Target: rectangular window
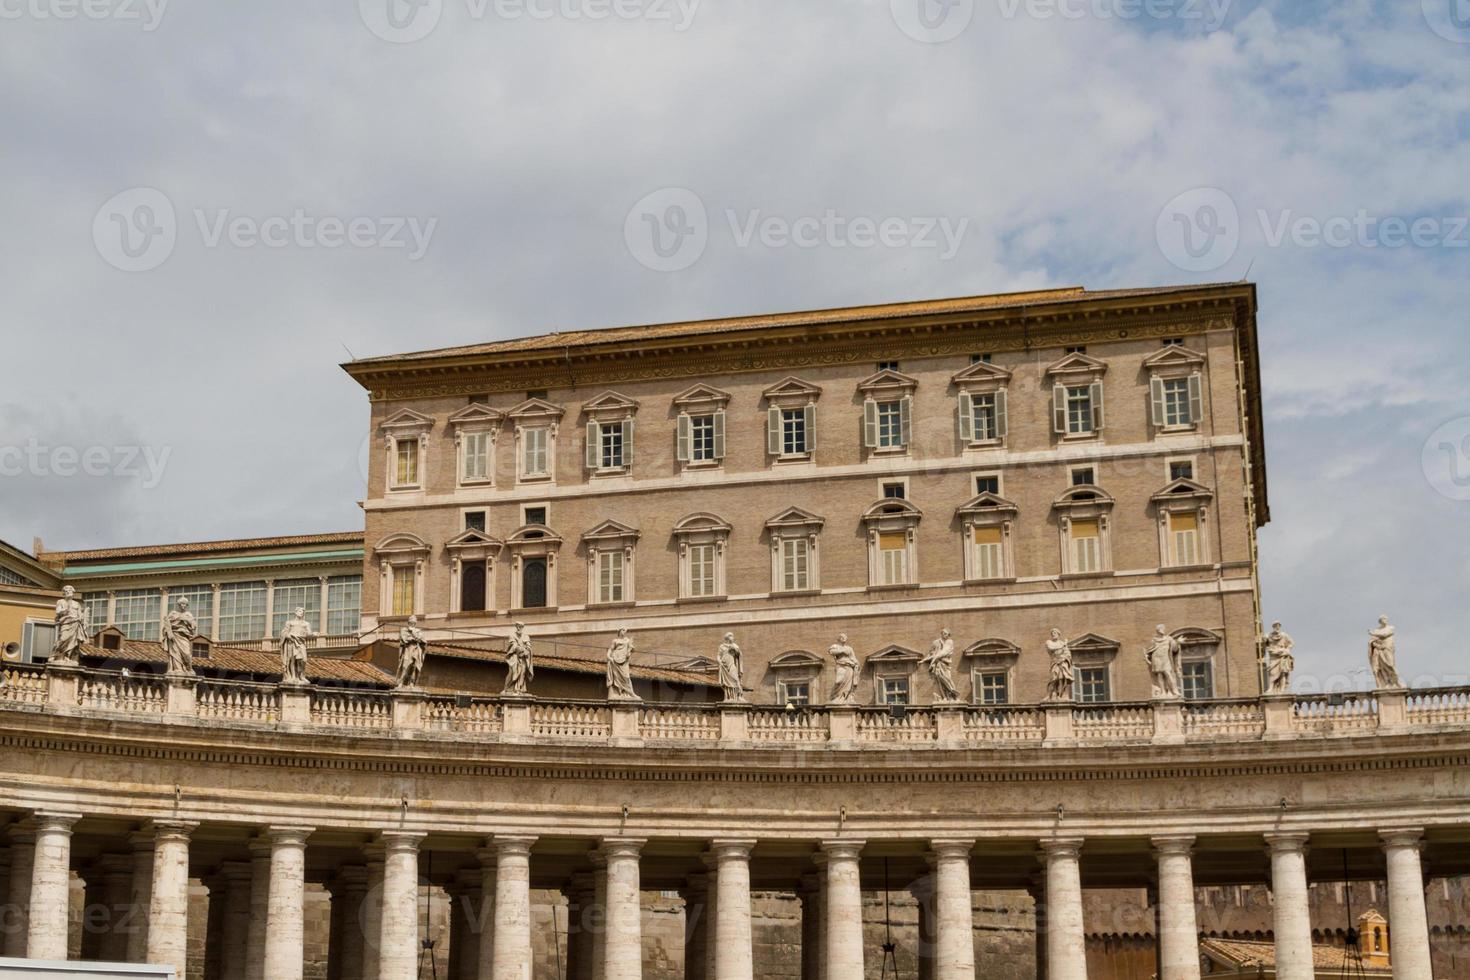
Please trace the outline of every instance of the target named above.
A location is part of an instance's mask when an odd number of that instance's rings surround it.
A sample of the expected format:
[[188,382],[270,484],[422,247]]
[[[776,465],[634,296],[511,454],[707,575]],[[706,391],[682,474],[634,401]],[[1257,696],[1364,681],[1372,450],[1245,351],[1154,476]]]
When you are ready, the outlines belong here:
[[784,705],[788,704],[797,707],[805,707],[811,704],[811,686],[809,681],[785,681],[780,684],[779,702]]
[[247,582],[243,583],[228,583],[221,585],[219,592],[217,639],[222,642],[261,639],[265,634],[267,624],[265,617],[267,587],[265,582]]
[[487,527],[487,519],[486,512],[482,510],[464,511],[464,529],[485,532]]
[[549,429],[545,427],[531,427],[522,430],[522,475],[526,477],[543,477],[549,475]]
[[691,597],[707,597],[716,595],[716,577],[715,572],[716,548],[715,544],[698,544],[689,546],[688,556],[690,589],[689,593]]
[[1000,477],[997,475],[985,475],[976,477],[976,494],[990,493],[999,496],[1000,492]]
[[970,399],[972,414],[972,441],[994,440],[1000,437],[997,422],[996,394],[973,394]]
[[406,616],[413,615],[415,611],[415,572],[413,566],[401,566],[393,568],[392,616]]
[[809,541],[805,538],[783,538],[781,542],[782,586],[783,591],[801,591],[809,588]]
[[987,705],[1001,705],[1009,703],[1008,674],[1004,671],[987,671],[979,674],[976,689],[979,703]]
[[462,437],[462,447],[463,459],[462,478],[463,482],[480,482],[489,479],[489,460],[490,432],[465,432]]
[[975,527],[973,531],[975,552],[974,570],[977,578],[984,579],[1000,578],[1004,576],[1003,563],[1002,529],[998,527]]
[[1188,661],[1181,664],[1181,684],[1183,697],[1188,700],[1199,700],[1213,697],[1213,685],[1212,666],[1209,661]]
[[527,525],[547,525],[548,521],[548,512],[546,506],[528,506],[524,508],[524,523]]
[[883,361],[877,363],[877,368],[878,372],[890,371],[897,372],[900,370],[900,362],[896,361]]
[[1198,515],[1194,513],[1170,513],[1169,518],[1169,525],[1172,550],[1172,564],[1182,566],[1193,565],[1199,563]]
[[879,541],[881,585],[905,584],[909,583],[908,568],[908,556],[907,535],[902,532],[879,533]]
[[82,599],[88,618],[88,632],[93,633],[108,625],[108,596],[106,592],[83,593]]
[[1098,703],[1110,701],[1108,671],[1107,667],[1083,667],[1076,670],[1076,688],[1077,700],[1081,703]]
[[1194,480],[1194,467],[1192,461],[1185,460],[1181,461],[1170,461],[1168,465],[1168,477],[1171,482],[1182,479],[1189,480]]
[[157,589],[135,589],[115,592],[114,622],[128,638],[138,640],[146,639],[155,640],[159,638],[161,623],[161,592]]
[[361,620],[361,601],[362,579],[361,575],[332,576],[328,580],[327,603],[328,601],[326,633],[333,635],[357,634]]
[[904,445],[902,411],[903,405],[901,401],[879,402],[876,406],[877,420],[877,448],[900,448]]
[[624,552],[619,551],[599,551],[597,563],[598,567],[598,601],[604,603],[624,602]]
[[1066,386],[1066,432],[1070,434],[1088,434],[1094,431],[1093,418],[1092,385]]
[[1065,348],[1065,353],[1069,355],[1074,354],[1086,354],[1087,346],[1069,346]]
[[395,462],[394,487],[414,487],[418,485],[419,439],[397,439],[395,443]]
[[169,606],[174,609],[179,599],[184,598],[189,600],[189,610],[195,617],[199,636],[211,636],[214,599],[214,591],[212,585],[189,585],[169,588]]
[[34,586],[34,583],[17,573],[6,567],[0,566],[0,584],[16,585],[23,586]]
[[1096,481],[1095,470],[1090,467],[1084,467],[1071,470],[1071,486],[1095,485]]
[[809,452],[808,434],[806,425],[807,413],[805,408],[781,409],[781,450],[783,455],[803,455]]
[[1091,573],[1101,571],[1100,538],[1100,529],[1097,521],[1074,521],[1071,525],[1071,541],[1073,552],[1073,573]]
[[608,425],[599,425],[600,444],[599,451],[599,466],[604,469],[620,469],[625,466],[624,437],[623,426],[619,423]]
[[904,499],[906,496],[906,489],[904,484],[900,482],[883,484],[883,497],[886,499]]
[[992,355],[988,353],[982,354],[972,354],[970,357],[970,362],[972,365],[980,363],[991,363],[992,359]]
[[880,678],[879,689],[880,703],[890,705],[908,705],[910,701],[909,678],[905,677],[888,677]]
[[1184,378],[1166,379],[1162,382],[1164,405],[1164,421],[1166,426],[1190,426],[1196,421],[1192,418],[1189,380]]
[[321,583],[316,578],[307,580],[279,581],[275,584],[272,605],[271,636],[278,636],[282,627],[298,607],[304,608],[306,617],[313,630],[317,632],[320,623]]
[[1162,347],[1180,346],[1184,345],[1184,338],[1165,338],[1162,342]]
[[717,458],[715,450],[715,431],[716,427],[714,415],[690,416],[690,460],[695,462],[712,461]]
[[22,624],[22,637],[20,658],[22,663],[37,663],[47,661],[56,642],[56,627],[54,622],[28,620]]

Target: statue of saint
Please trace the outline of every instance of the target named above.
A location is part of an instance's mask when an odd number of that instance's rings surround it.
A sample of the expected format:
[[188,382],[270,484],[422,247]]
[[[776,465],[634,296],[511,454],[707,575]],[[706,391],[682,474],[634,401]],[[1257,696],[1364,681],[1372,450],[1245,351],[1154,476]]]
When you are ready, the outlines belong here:
[[188,598],[180,598],[176,604],[176,608],[167,614],[162,623],[160,640],[167,656],[169,674],[193,674],[192,644],[198,633],[195,617],[188,611],[189,603]]
[[1156,632],[1145,652],[1145,658],[1151,673],[1152,697],[1156,699],[1176,699],[1180,697],[1178,661],[1182,648],[1178,640],[1169,634],[1165,625],[1159,624],[1156,628]]
[[717,656],[720,681],[723,691],[723,699],[727,702],[742,702],[746,700],[742,682],[742,650],[735,641],[734,633],[726,633],[719,647]]
[[1281,622],[1275,622],[1266,638],[1265,645],[1268,664],[1268,694],[1285,694],[1290,692],[1291,675],[1294,670],[1293,639],[1283,631]]
[[1374,675],[1377,689],[1398,688],[1403,686],[1396,668],[1396,629],[1389,622],[1389,617],[1380,615],[1378,628],[1369,631],[1370,638],[1369,661]]
[[89,638],[89,626],[86,607],[77,597],[74,586],[68,585],[63,588],[63,597],[57,601],[55,608],[56,636],[48,661],[57,664],[74,664],[78,662],[80,648]]
[[427,652],[427,645],[423,631],[417,626],[417,617],[412,614],[400,631],[398,665],[396,681],[397,688],[417,688]]
[[280,636],[282,663],[282,683],[290,685],[303,685],[307,683],[306,670],[308,658],[307,641],[315,635],[305,616],[305,609],[299,606],[283,626]]
[[951,631],[945,627],[933,642],[927,654],[919,663],[927,667],[940,693],[940,702],[957,702],[961,699],[952,679],[952,668],[955,645],[951,637]]
[[609,700],[638,700],[632,685],[631,674],[631,659],[635,649],[634,641],[628,634],[627,627],[619,629],[607,652],[607,676],[606,680]]
[[1074,663],[1071,648],[1059,629],[1052,628],[1045,645],[1050,658],[1050,673],[1047,690],[1047,701],[1069,701],[1073,699]]
[[535,677],[530,638],[525,633],[525,625],[522,621],[514,624],[514,632],[507,642],[507,678],[502,694],[520,696],[529,694],[529,683]]
[[834,686],[830,704],[854,704],[854,693],[858,676],[858,659],[854,649],[849,645],[847,633],[840,633],[836,643],[829,647],[828,653],[834,658],[836,670]]

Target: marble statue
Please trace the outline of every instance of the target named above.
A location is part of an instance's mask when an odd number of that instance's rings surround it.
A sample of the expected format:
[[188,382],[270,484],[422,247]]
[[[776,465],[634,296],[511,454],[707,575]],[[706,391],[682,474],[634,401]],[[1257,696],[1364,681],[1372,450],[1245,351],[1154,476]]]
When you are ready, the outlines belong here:
[[416,615],[411,615],[400,631],[399,640],[399,652],[396,684],[397,688],[417,688],[427,652],[427,645],[423,631],[417,625],[418,621]]
[[1369,631],[1370,638],[1369,661],[1374,675],[1377,688],[1398,688],[1402,685],[1396,666],[1396,629],[1389,622],[1388,616],[1379,616],[1378,628]]
[[1294,642],[1290,635],[1285,633],[1280,622],[1274,622],[1265,642],[1268,668],[1267,694],[1285,694],[1290,692],[1290,683],[1295,664],[1293,652]]
[[1169,634],[1165,625],[1159,624],[1145,652],[1145,658],[1151,673],[1152,697],[1156,699],[1176,699],[1180,697],[1178,661],[1182,648],[1178,640]]
[[308,660],[307,641],[315,635],[305,616],[305,609],[299,606],[283,626],[280,636],[282,663],[282,683],[292,685],[302,685],[307,683],[306,668]]
[[89,627],[86,607],[76,596],[76,589],[68,584],[63,589],[62,599],[57,601],[55,608],[56,635],[49,659],[52,664],[74,664],[78,661],[80,648],[88,639]]
[[631,678],[631,659],[635,649],[633,640],[628,634],[627,627],[620,628],[607,651],[607,682],[608,695],[611,700],[636,700],[637,696],[634,691]]
[[160,641],[168,657],[168,674],[193,674],[192,645],[198,633],[195,617],[189,611],[189,600],[181,597],[176,604],[176,608],[168,613],[162,622]]
[[525,695],[529,693],[529,685],[534,676],[534,667],[532,658],[531,641],[525,632],[525,624],[517,621],[514,625],[514,632],[508,640],[506,649],[508,673],[503,693],[509,695]]
[[940,693],[940,702],[957,702],[961,699],[952,679],[953,661],[955,646],[950,629],[944,628],[933,642],[927,654],[919,663],[927,667]]
[[1050,672],[1047,689],[1047,701],[1069,701],[1073,699],[1074,671],[1074,662],[1068,641],[1063,636],[1060,630],[1052,628],[1045,645],[1050,658]]
[[734,633],[726,633],[719,647],[717,656],[720,681],[724,694],[724,702],[742,702],[746,700],[742,682],[742,650],[735,641]]
[[834,685],[830,704],[854,704],[854,693],[858,676],[858,659],[854,650],[849,644],[847,633],[840,633],[835,644],[829,647],[828,652],[834,659],[836,668]]

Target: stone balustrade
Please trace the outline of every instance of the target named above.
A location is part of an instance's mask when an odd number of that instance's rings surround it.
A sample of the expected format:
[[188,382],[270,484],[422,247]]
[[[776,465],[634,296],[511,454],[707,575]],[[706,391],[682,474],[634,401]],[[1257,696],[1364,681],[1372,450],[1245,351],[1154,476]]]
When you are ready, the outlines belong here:
[[887,747],[1060,746],[1138,742],[1245,741],[1334,736],[1470,725],[1470,688],[1444,688],[1319,695],[1283,695],[1249,699],[1022,705],[838,706],[780,707],[741,704],[554,701],[525,697],[431,696],[415,691],[388,692],[137,674],[62,666],[7,665],[0,677],[0,708],[158,715],[169,721],[200,720],[378,735],[407,731],[441,737],[589,742],[719,743],[871,749]]

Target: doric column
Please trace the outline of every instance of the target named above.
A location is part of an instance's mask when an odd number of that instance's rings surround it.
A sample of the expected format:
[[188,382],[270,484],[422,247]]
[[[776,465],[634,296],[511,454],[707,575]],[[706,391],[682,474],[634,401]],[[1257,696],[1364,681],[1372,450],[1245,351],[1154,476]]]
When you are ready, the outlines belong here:
[[935,872],[934,903],[934,955],[936,980],[973,980],[975,970],[973,907],[970,868],[970,856],[974,840],[937,840],[930,843]]
[[302,980],[304,973],[304,905],[306,840],[313,828],[291,827],[271,827],[267,833],[270,844],[270,880],[268,897],[265,971],[269,980]]
[[749,856],[756,842],[752,840],[714,840],[710,847],[716,863],[717,911],[715,939],[719,952],[715,980],[753,980],[754,971],[753,960]]
[[1032,898],[1034,911],[1034,948],[1035,974],[1039,979],[1048,977],[1046,956],[1047,942],[1046,873],[1044,869],[1041,873],[1035,876],[1030,884],[1028,891]]
[[917,980],[935,980],[935,934],[934,909],[936,896],[934,878],[930,875],[916,881],[907,889],[916,902],[916,940]]
[[378,980],[416,980],[419,950],[419,917],[417,896],[418,876],[418,848],[423,834],[387,830],[380,835],[384,850],[384,865],[380,919],[381,923],[378,970]]
[[1080,853],[1083,842],[1079,839],[1055,839],[1042,842],[1041,847],[1046,866],[1047,931],[1047,980],[1087,980],[1083,913],[1083,899],[1080,874]]
[[1395,980],[1415,980],[1432,977],[1431,954],[1421,857],[1422,828],[1397,828],[1380,832],[1387,861],[1387,875],[1392,969]]
[[1308,835],[1304,833],[1275,833],[1266,835],[1271,861],[1274,937],[1278,980],[1313,980],[1315,975],[1306,862]]
[[477,980],[494,980],[495,913],[497,882],[497,863],[495,848],[484,848],[477,852],[481,867],[481,885],[482,903],[478,913],[479,922],[477,968]]
[[371,843],[364,848],[367,888],[359,914],[364,937],[362,966],[363,980],[379,980],[383,889],[385,864],[384,859],[384,846],[380,843]]
[[642,839],[619,838],[605,840],[601,848],[606,864],[606,934],[604,952],[604,980],[641,980],[641,949],[640,852],[646,841]]
[[[221,958],[221,972],[219,980],[246,980],[246,966],[251,910],[250,905],[252,880],[252,867],[249,862],[229,861],[219,866],[222,889]],[[212,892],[211,905],[216,900]]]
[[709,935],[708,916],[709,876],[703,872],[690,875],[683,891],[685,923],[684,980],[710,980],[707,973]]
[[480,924],[478,914],[481,903],[481,873],[477,870],[462,870],[457,873],[447,892],[451,903],[451,959],[450,974],[451,980],[478,980],[478,961]]
[[825,958],[822,902],[826,873],[809,873],[802,876],[799,892],[801,910],[802,980],[824,980],[823,965]]
[[35,840],[32,821],[28,820],[12,827],[9,833],[11,861],[7,895],[6,916],[1,924],[4,928],[3,945],[0,949],[0,955],[17,958],[25,957],[28,934],[28,919]]
[[526,836],[496,837],[492,843],[496,859],[493,980],[531,980],[533,957],[531,932],[530,879],[530,852],[537,838]]
[[584,873],[572,874],[567,891],[568,901],[568,967],[566,973],[568,980],[592,980],[594,967],[593,956],[595,889],[595,875]]
[[246,946],[246,980],[266,980],[265,969],[265,956],[269,899],[271,844],[267,839],[259,838],[250,841],[248,846],[251,857],[251,881]]
[[1192,868],[1192,854],[1195,838],[1191,836],[1167,836],[1152,839],[1158,870],[1159,959],[1161,980],[1199,980],[1201,975],[1199,958],[1198,929]]
[[131,894],[127,920],[127,938],[126,957],[128,963],[141,964],[147,962],[147,941],[152,887],[154,856],[154,836],[145,830],[129,835],[133,864]]
[[337,946],[340,965],[337,971],[341,980],[377,980],[363,975],[363,959],[366,945],[362,917],[364,899],[368,889],[368,874],[366,866],[354,866],[341,867],[338,872],[337,886],[332,895],[334,905],[339,901],[343,904],[340,925],[341,934]]
[[827,884],[825,916],[826,922],[826,969],[830,978],[864,977],[864,957],[862,919],[862,897],[859,860],[864,841],[844,840],[825,840],[820,844],[826,858]]
[[148,964],[171,966],[179,977],[187,976],[188,956],[189,857],[190,835],[197,824],[185,822],[155,822],[153,826],[154,836],[154,857],[149,912],[147,959]]
[[704,916],[705,958],[702,975],[708,980],[714,980],[717,973],[718,945],[714,936],[718,914],[717,864],[714,854],[707,852],[700,857],[707,869],[705,877],[707,883]]
[[70,863],[72,827],[80,818],[80,814],[40,811],[34,814],[34,841],[27,932],[27,958],[62,962],[68,959],[68,943],[70,896]]
[[129,927],[137,924],[131,909],[132,875],[132,856],[124,854],[105,854],[99,858],[93,873],[99,886],[98,893],[106,911],[106,927],[99,937],[96,947],[97,958],[104,962],[120,963],[126,961]]
[[594,917],[592,926],[593,930],[593,961],[592,974],[593,980],[603,980],[605,969],[605,959],[607,920],[607,890],[606,861],[603,852],[599,849],[591,852],[589,857],[594,868]]

